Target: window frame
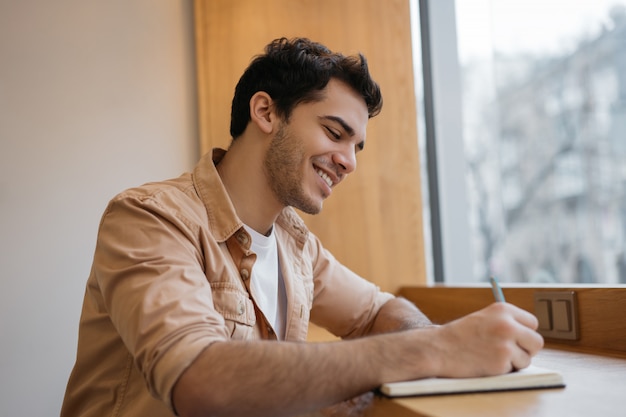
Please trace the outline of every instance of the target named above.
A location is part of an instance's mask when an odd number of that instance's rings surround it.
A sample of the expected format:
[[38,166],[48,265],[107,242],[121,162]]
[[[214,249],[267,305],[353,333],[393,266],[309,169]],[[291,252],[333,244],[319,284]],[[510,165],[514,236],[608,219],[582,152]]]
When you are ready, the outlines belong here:
[[414,17],[413,25],[419,25],[419,39],[414,40],[421,45],[421,68],[423,80],[423,115],[428,201],[431,240],[433,281],[437,283],[461,283],[472,268],[472,251],[469,225],[466,216],[458,215],[469,211],[465,177],[465,160],[462,130],[462,95],[460,70],[458,62],[455,5],[454,0],[419,0],[412,6],[419,17],[419,21]]

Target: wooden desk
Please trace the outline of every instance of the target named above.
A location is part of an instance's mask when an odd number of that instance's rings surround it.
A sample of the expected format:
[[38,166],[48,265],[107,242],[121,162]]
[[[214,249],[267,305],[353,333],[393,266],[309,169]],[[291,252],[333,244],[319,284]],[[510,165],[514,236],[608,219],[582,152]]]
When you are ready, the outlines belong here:
[[385,398],[377,398],[366,414],[367,417],[528,417],[590,416],[626,417],[626,355],[603,356],[587,353],[550,349],[545,349],[538,354],[533,363],[539,366],[560,370],[564,377],[566,388],[506,392],[389,399]]

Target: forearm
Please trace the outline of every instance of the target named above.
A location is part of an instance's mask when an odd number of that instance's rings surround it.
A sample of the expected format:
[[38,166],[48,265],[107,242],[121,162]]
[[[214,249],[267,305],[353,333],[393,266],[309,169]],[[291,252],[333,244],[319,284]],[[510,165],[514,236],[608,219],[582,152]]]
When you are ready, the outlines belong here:
[[[407,377],[402,358],[410,356],[417,362],[416,348],[404,355],[397,349],[407,343],[400,343],[401,333],[340,342],[320,343],[301,343],[258,341],[216,343],[206,349],[182,376],[174,389],[173,400],[180,416],[272,416],[291,415],[319,409],[340,402],[376,388],[383,382]],[[427,369],[428,361],[424,354],[423,362],[424,376],[432,372]]]
[[425,315],[412,303],[405,299],[400,297],[396,297],[383,305],[376,316],[368,333],[369,335],[405,330],[426,327],[433,325],[429,318]]
[[[531,358],[543,347],[543,339],[536,331],[538,320],[529,313],[506,303],[495,303],[481,310],[442,326],[434,326],[404,300],[391,301],[383,306],[369,333],[386,333],[345,341],[322,343],[306,343],[263,341],[240,341],[218,342],[207,348],[183,374],[175,386],[172,400],[179,414],[184,417],[207,416],[230,416],[275,417],[293,415],[321,409],[371,390],[386,382],[437,376],[452,377],[468,377],[500,374],[529,366]],[[410,330],[398,331],[406,326],[419,328]]]

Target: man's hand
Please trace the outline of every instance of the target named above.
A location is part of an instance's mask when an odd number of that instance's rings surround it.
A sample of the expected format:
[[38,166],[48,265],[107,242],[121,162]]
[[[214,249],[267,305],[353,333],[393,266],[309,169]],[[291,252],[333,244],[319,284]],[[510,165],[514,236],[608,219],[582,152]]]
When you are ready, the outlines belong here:
[[543,347],[543,337],[535,331],[539,325],[536,317],[526,311],[507,303],[497,302],[481,310],[434,329],[434,340],[439,351],[433,358],[436,362],[437,376],[450,377],[467,377],[500,374],[527,367],[531,362],[532,357]]

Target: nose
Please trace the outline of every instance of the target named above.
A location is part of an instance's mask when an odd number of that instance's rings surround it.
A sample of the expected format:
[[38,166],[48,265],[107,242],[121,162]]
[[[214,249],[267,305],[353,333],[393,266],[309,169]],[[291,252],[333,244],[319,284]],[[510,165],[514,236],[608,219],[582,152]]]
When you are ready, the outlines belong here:
[[356,152],[353,146],[348,146],[343,149],[334,153],[333,156],[333,162],[340,167],[342,174],[348,174],[352,172],[356,169],[357,164],[356,157]]

